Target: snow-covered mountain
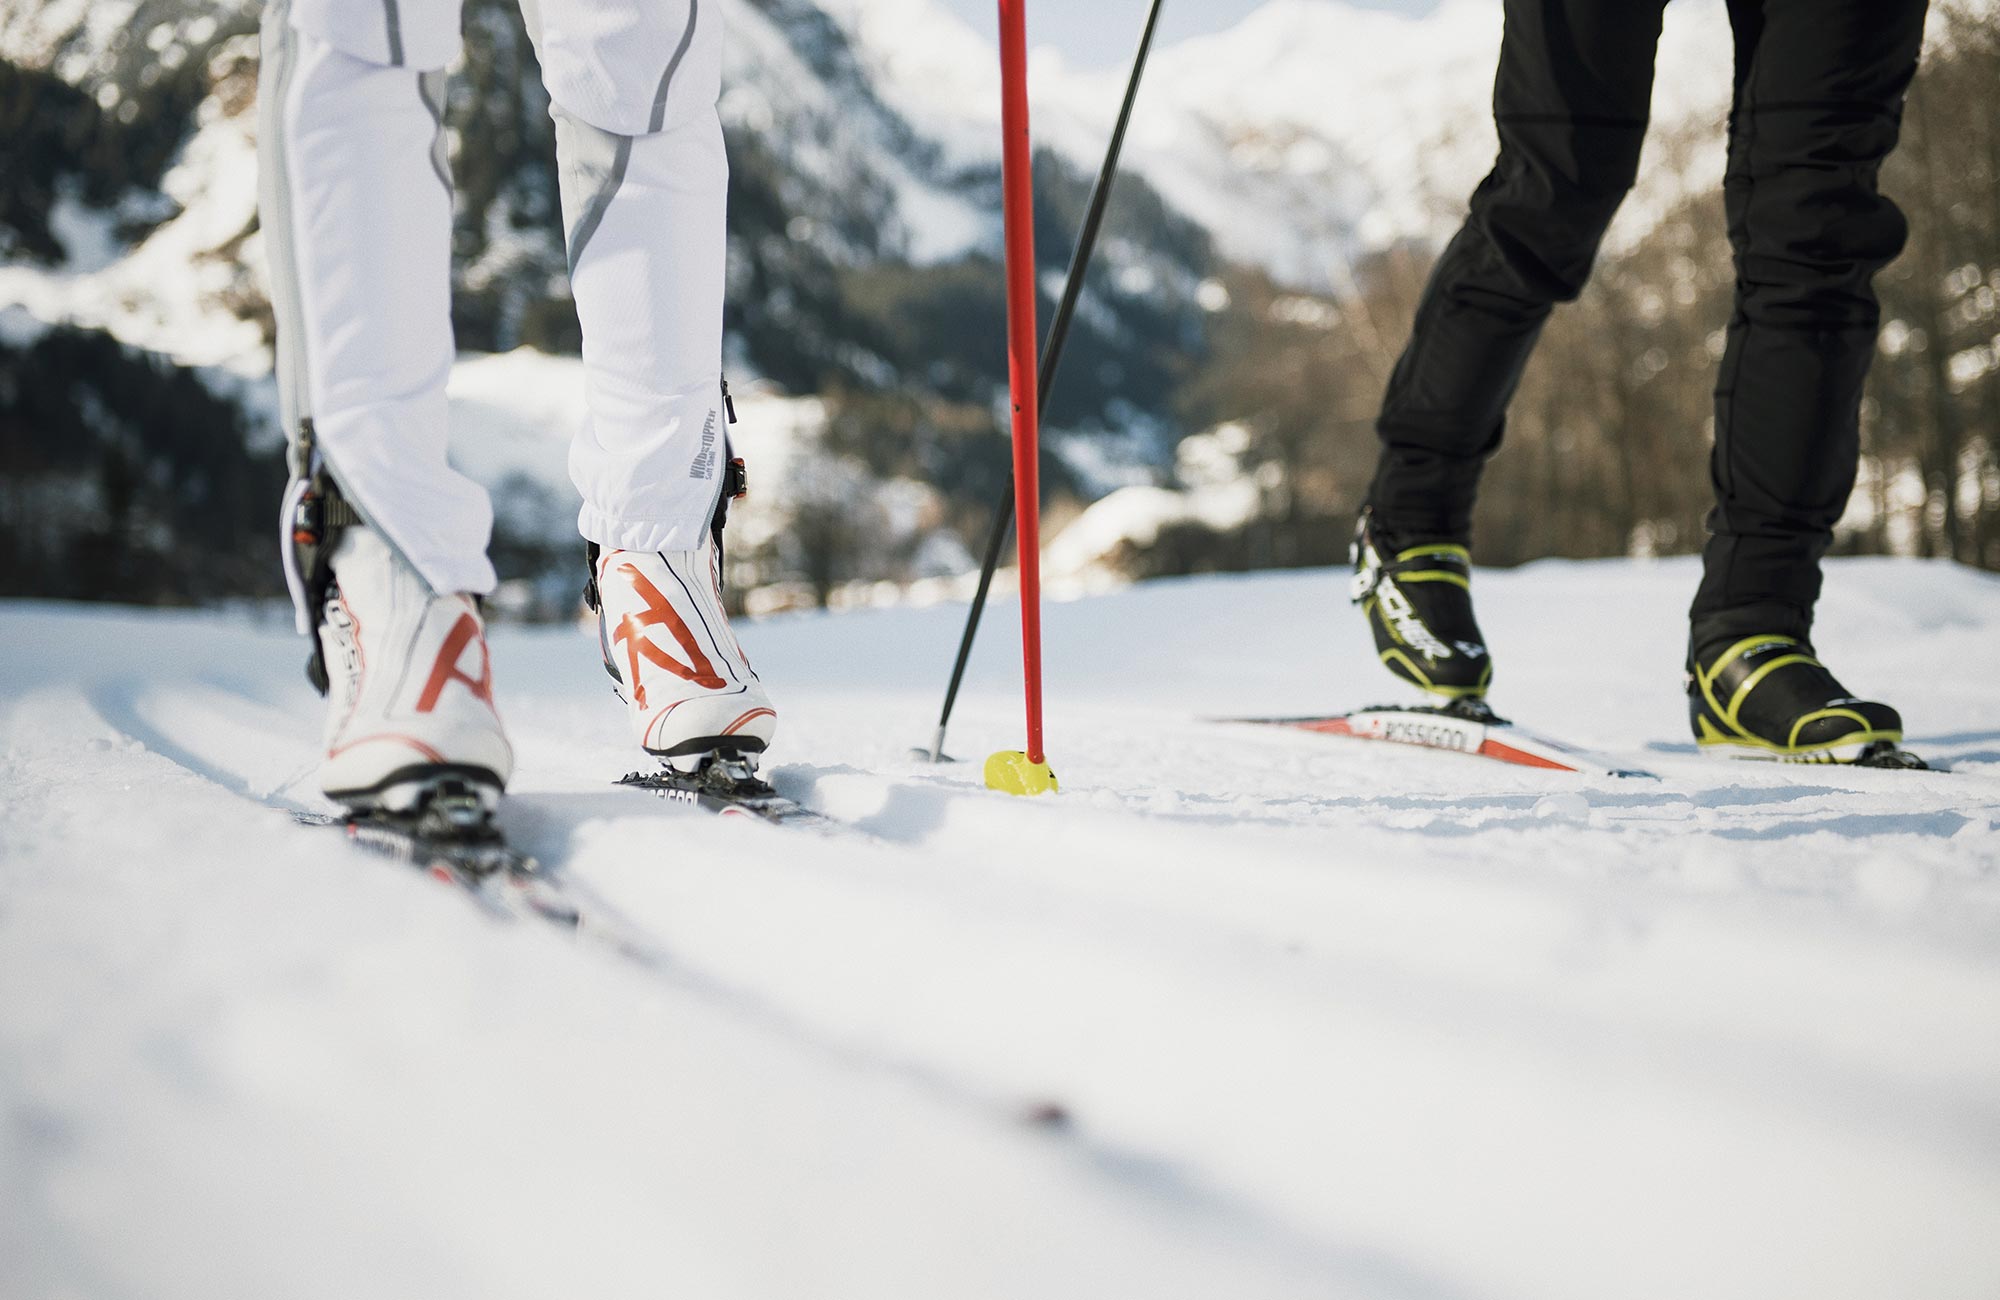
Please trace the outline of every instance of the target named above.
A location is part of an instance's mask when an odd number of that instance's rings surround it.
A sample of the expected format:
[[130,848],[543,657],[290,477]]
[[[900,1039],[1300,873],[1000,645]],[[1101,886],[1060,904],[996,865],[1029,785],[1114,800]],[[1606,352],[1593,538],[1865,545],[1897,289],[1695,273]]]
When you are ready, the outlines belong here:
[[[1232,30],[1166,47],[1155,53],[1128,149],[1129,166],[1234,256],[1307,286],[1339,282],[1330,264],[1404,238],[1439,238],[1490,159],[1494,142],[1486,107],[1500,26],[1494,0],[1452,0],[1420,18],[1328,0],[1272,0]],[[845,266],[889,257],[933,264],[997,244],[991,177],[997,161],[997,70],[988,40],[931,0],[722,0],[731,35],[724,120],[782,157],[781,197],[799,216],[783,233]],[[160,186],[173,217],[129,250],[110,235],[117,216],[64,197],[55,216],[72,255],[62,268],[0,265],[0,303],[24,305],[39,319],[93,325],[192,365],[263,366],[262,339],[239,310],[262,273],[254,237],[254,139],[248,104],[254,70],[253,4],[191,5],[184,0],[9,1],[0,5],[0,58],[48,68],[116,118],[160,72],[199,60],[220,84]],[[1662,126],[1720,118],[1729,94],[1729,31],[1720,0],[1670,5],[1654,98]],[[1039,51],[1032,70],[1037,140],[1086,171],[1096,166],[1121,87],[1122,71],[1078,73],[1053,52]],[[1127,243],[1106,250],[1112,261],[1144,257]]]
[[[904,415],[866,409],[835,432],[849,441],[828,481],[933,485],[921,508],[896,512],[970,538],[1005,469],[994,413],[1002,377],[997,270],[997,62],[990,41],[935,0],[716,0],[731,30],[723,108],[734,174],[728,367],[738,381],[770,380],[777,389],[904,402]],[[1498,0],[1449,0],[1419,18],[1332,0],[1271,0],[1232,29],[1158,49],[1138,109],[1121,186],[1051,409],[1058,488],[1086,501],[1121,487],[1169,485],[1185,420],[1179,399],[1234,305],[1219,281],[1246,262],[1296,287],[1350,294],[1360,259],[1395,244],[1437,242],[1452,228],[1494,148],[1487,101],[1500,30]],[[191,370],[263,448],[271,444],[269,326],[254,205],[255,0],[0,0],[0,68],[37,109],[11,146],[8,202],[0,208],[0,352],[0,367],[46,372],[53,360],[29,354],[58,325],[117,340],[129,355],[59,388],[61,411],[28,413],[51,429],[64,420],[132,449],[151,441],[135,413],[103,415],[111,369],[164,365]],[[450,117],[459,139],[458,338],[470,353],[575,352],[545,107],[510,0],[468,0],[468,59]],[[1680,0],[1667,7],[1654,99],[1660,132],[1612,244],[1637,236],[1670,204],[1718,174],[1732,54],[1721,0]],[[1053,290],[1119,98],[1124,70],[1080,71],[1045,49],[1032,62],[1044,287]],[[530,422],[475,401],[454,418],[470,453],[542,491],[511,518],[555,519],[568,493],[557,424],[532,448]],[[461,390],[521,392],[545,359],[526,356],[511,380],[487,360]],[[80,471],[62,481],[88,513],[116,493]],[[793,431],[825,425],[824,411],[800,408],[778,418]],[[180,413],[189,428],[222,424],[196,402]],[[530,403],[538,412],[571,413],[568,399]],[[176,477],[155,463],[125,477]]]
[[[1129,167],[1213,235],[1224,253],[1306,287],[1341,289],[1352,258],[1400,240],[1438,241],[1457,223],[1471,189],[1492,162],[1491,88],[1502,26],[1498,0],[1451,0],[1418,17],[1334,0],[1270,0],[1233,29],[1160,48],[1152,57],[1128,144]],[[932,0],[833,0],[831,7],[853,31],[888,100],[966,159],[990,157],[997,127],[997,71],[988,41]],[[1655,82],[1654,117],[1660,135],[1703,123],[1714,127],[1688,178],[1704,185],[1719,177],[1732,65],[1732,37],[1721,0],[1684,0],[1667,8]],[[1082,165],[1095,165],[1123,90],[1125,71],[1080,72],[1046,49],[1030,65],[1036,136]],[[1643,186],[1624,227],[1636,233],[1656,209]],[[1668,184],[1654,168],[1646,179],[1656,193],[1682,186],[1678,175]]]
[[[0,58],[79,90],[113,129],[139,116],[191,116],[186,124],[164,121],[161,130],[186,132],[154,194],[145,183],[117,200],[154,209],[152,223],[135,223],[114,204],[84,202],[75,182],[51,197],[51,216],[67,255],[55,260],[10,258],[0,268],[0,305],[23,305],[40,320],[109,329],[125,341],[195,365],[236,364],[252,372],[263,366],[262,345],[244,306],[264,277],[255,227],[254,0],[100,0],[90,4],[0,0]],[[739,197],[733,286],[742,298],[773,287],[758,282],[766,241],[789,241],[835,269],[895,261],[931,264],[998,248],[997,150],[956,148],[953,121],[927,122],[892,102],[843,29],[811,0],[720,0],[730,35],[722,113],[744,167],[784,211],[773,230],[755,192]],[[1173,254],[1128,238],[1105,254],[1113,267],[1152,263],[1153,283],[1184,281],[1202,267],[1159,265]],[[491,50],[499,5],[475,3],[468,11],[468,45],[475,59]],[[546,102],[535,85],[496,87],[482,79],[480,90],[525,99],[518,127],[536,128]],[[172,78],[209,83],[193,102],[162,102],[155,85]],[[550,243],[554,233],[516,228],[508,242]],[[485,133],[467,128],[459,153],[492,147]],[[859,355],[870,341],[857,338],[850,361],[862,371],[886,361]],[[493,113],[484,102],[469,110],[475,128]],[[526,218],[520,202],[497,217]],[[516,256],[499,260],[506,271],[522,271]],[[1047,257],[1059,267],[1064,249],[1052,248]]]
[[[16,394],[12,373],[34,374],[51,395],[33,410],[13,411],[45,443],[112,442],[144,461],[156,430],[138,412],[105,414],[100,389],[121,385],[117,370],[184,369],[245,417],[264,447],[274,441],[266,280],[255,210],[255,2],[111,0],[86,5],[0,0],[0,68],[9,96],[34,107],[27,129],[9,142],[8,202],[0,206],[0,386]],[[765,377],[792,391],[887,397],[917,393],[954,430],[991,422],[1004,372],[997,251],[997,162],[959,159],[882,98],[842,27],[809,0],[721,0],[732,35],[723,112],[733,154],[728,368],[741,385]],[[574,351],[576,339],[558,227],[548,109],[511,2],[474,0],[466,7],[467,63],[448,117],[458,138],[455,322],[461,346],[474,351]],[[1073,344],[1073,366],[1052,410],[1057,429],[1077,433],[1070,484],[1088,494],[1144,474],[1171,448],[1172,371],[1200,349],[1205,313],[1195,299],[1211,263],[1205,235],[1155,202],[1116,214]],[[979,440],[945,455],[909,438],[841,471],[888,484],[921,471],[939,492],[978,502],[992,495],[1006,458],[1000,440]],[[63,526],[137,537],[172,533],[114,518],[118,474],[93,471],[91,454],[61,480],[73,503]],[[1058,227],[1074,226],[1088,178],[1057,160],[1044,167],[1043,210]],[[87,373],[58,373],[54,355],[73,336],[117,340]],[[539,454],[546,496],[568,498],[560,458]],[[68,543],[40,549],[37,568],[61,568]],[[0,534],[29,527],[0,500]],[[134,472],[144,481],[184,477],[155,463]],[[1058,271],[1067,250],[1049,240],[1044,269]],[[943,507],[934,499],[917,512],[935,532]],[[220,426],[210,410],[187,410],[189,425]],[[29,457],[26,474],[55,473]],[[476,421],[457,430],[477,443]]]
[[[0,59],[85,96],[82,104],[58,103],[45,82],[31,122],[59,138],[91,140],[96,149],[58,159],[47,216],[61,256],[25,257],[18,238],[0,266],[0,307],[16,307],[43,324],[102,329],[125,343],[194,367],[223,366],[251,378],[269,370],[265,336],[248,304],[262,297],[261,240],[253,239],[256,202],[254,111],[256,51],[249,6],[172,8],[143,0],[42,4],[0,4]],[[192,115],[192,123],[161,122],[177,138],[159,175],[119,176],[114,194],[97,193],[96,163],[131,154],[140,119],[169,118]],[[38,176],[15,174],[14,226]]]

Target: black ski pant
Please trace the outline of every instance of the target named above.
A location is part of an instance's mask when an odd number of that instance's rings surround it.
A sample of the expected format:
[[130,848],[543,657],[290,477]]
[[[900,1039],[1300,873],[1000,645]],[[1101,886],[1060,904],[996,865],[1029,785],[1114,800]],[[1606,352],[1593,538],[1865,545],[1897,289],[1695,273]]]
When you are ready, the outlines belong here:
[[[1704,576],[1692,609],[1697,644],[1757,631],[1807,635],[1820,585],[1819,563],[1856,479],[1860,393],[1876,340],[1879,312],[1870,281],[1906,241],[1904,217],[1877,189],[1879,168],[1896,143],[1903,97],[1916,67],[1927,0],[1728,0],[1737,49],[1724,197],[1736,276],[1736,297],[1715,392],[1714,509],[1709,517]],[[1580,294],[1606,227],[1633,182],[1647,120],[1664,0],[1505,0],[1505,33],[1493,97],[1500,156],[1471,199],[1469,219],[1444,252],[1419,305],[1412,338],[1392,374],[1378,426],[1383,451],[1368,500],[1381,531],[1394,538],[1467,538],[1480,468],[1501,442],[1506,408],[1552,305]]]

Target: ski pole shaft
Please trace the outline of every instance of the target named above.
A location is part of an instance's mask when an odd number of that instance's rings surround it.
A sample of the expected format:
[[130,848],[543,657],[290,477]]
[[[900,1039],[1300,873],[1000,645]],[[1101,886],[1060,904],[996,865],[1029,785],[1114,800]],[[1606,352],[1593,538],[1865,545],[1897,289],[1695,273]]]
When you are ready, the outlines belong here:
[[1002,78],[1003,174],[1003,214],[1007,292],[1008,345],[1016,516],[1017,559],[1019,575],[1028,762],[1044,763],[1039,564],[1039,417],[1036,324],[1036,267],[1034,255],[1032,161],[1026,79],[1025,0],[999,0]]
[[[1094,252],[1161,10],[1162,0],[1152,1],[1104,160],[1095,181],[1066,275],[1064,290],[1042,349],[1038,381],[1037,416],[1046,411],[1048,396],[1061,360],[1070,327]],[[931,760],[941,762],[945,735],[969,661],[997,567],[1015,512],[1015,484],[1010,476],[995,512],[976,590],[968,612],[931,749]]]
[[1064,349],[1113,188],[1127,132],[1160,13],[1162,0],[1152,0],[1133,66],[1100,170],[1093,184],[1086,211],[1066,275],[1064,289],[1045,341],[1039,380],[1040,401],[1043,409]]
[[1001,552],[1009,536],[1015,507],[1015,488],[1010,474],[995,512],[978,583],[961,637],[931,750],[932,762],[942,761],[945,735],[966,670]]

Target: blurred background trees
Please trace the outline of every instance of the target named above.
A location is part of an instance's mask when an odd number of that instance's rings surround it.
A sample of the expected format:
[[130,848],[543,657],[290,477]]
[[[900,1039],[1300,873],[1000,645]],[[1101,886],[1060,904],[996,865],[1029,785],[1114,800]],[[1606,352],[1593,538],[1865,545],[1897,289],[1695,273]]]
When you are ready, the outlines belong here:
[[1903,258],[1880,277],[1885,324],[1864,430],[1871,469],[1865,528],[1857,530],[1856,547],[1948,557],[1989,569],[2000,568],[2000,103],[2000,10],[1952,0],[1934,7],[1931,23],[1943,31],[1942,54],[1928,62],[1909,98],[1902,146],[1890,162],[1885,183],[1909,215],[1913,238]]
[[[1538,557],[1690,553],[1700,549],[1709,497],[1706,463],[1713,432],[1711,394],[1734,283],[1719,194],[1691,162],[1723,129],[1717,122],[1657,134],[1646,164],[1672,203],[1635,243],[1607,248],[1583,297],[1553,316],[1510,413],[1507,438],[1484,478],[1475,531],[1480,562],[1505,566]],[[1942,556],[2000,570],[2000,73],[2000,9],[1946,0],[1931,15],[1935,42],[1908,102],[1901,145],[1882,183],[1910,218],[1909,248],[1878,280],[1884,326],[1864,405],[1862,480],[1839,533],[1839,551]],[[1431,260],[1428,249],[1405,246],[1352,268],[1353,292],[1339,297],[1297,295],[1250,275],[1231,282],[1237,310],[1218,326],[1215,359],[1184,391],[1184,410],[1195,423],[1238,418],[1255,432],[1248,463],[1288,468],[1242,536],[1210,544],[1247,566],[1333,563],[1372,473],[1374,406],[1407,333]]]

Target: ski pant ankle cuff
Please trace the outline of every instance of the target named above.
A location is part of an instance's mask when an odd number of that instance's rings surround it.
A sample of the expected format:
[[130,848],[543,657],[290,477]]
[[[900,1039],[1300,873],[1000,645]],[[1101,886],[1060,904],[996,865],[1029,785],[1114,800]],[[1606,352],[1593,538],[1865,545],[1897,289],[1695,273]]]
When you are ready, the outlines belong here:
[[1701,661],[1728,644],[1746,637],[1760,635],[1781,635],[1809,641],[1813,621],[1811,609],[1783,602],[1762,602],[1715,610],[1692,610],[1689,647],[1692,661]]
[[578,527],[582,538],[606,551],[617,550],[651,553],[696,550],[705,545],[709,536],[713,509],[701,516],[675,520],[642,520],[620,519],[585,505],[579,513]]

